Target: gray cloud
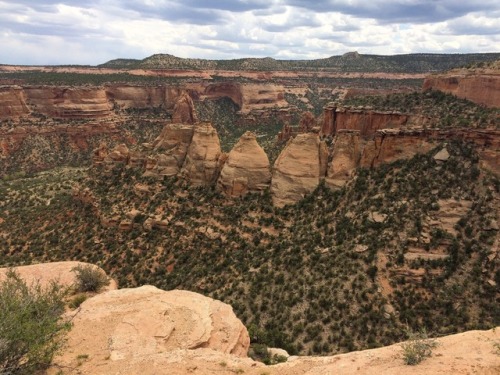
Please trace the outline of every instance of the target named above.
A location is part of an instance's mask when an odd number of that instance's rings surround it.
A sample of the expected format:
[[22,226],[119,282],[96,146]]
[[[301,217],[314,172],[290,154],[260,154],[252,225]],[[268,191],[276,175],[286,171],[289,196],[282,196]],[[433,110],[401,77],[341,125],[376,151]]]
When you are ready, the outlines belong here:
[[366,53],[400,53],[433,51],[467,52],[500,51],[499,29],[500,7],[494,0],[461,3],[455,0],[205,0],[80,0],[22,0],[10,1],[0,0],[0,63],[100,63],[115,57],[141,58],[156,53],[174,53],[184,57],[237,58],[245,57],[318,58],[357,49]]

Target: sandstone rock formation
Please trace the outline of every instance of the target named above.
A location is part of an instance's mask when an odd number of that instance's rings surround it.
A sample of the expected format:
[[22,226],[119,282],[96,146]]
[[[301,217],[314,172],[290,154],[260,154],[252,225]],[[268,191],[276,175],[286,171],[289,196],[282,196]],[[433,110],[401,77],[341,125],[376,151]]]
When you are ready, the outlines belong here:
[[463,71],[458,70],[442,74],[433,75],[426,78],[423,85],[423,90],[433,89],[449,93],[461,98],[467,99],[481,105],[500,108],[500,70],[494,70],[486,72],[475,73],[474,71],[463,70]]
[[365,145],[360,162],[360,166],[365,167],[375,167],[383,163],[389,163],[397,160],[410,158],[419,153],[425,153],[429,151],[437,145],[436,140],[428,136],[421,131],[407,131],[395,129],[385,129],[376,132],[375,137]]
[[338,188],[343,186],[346,182],[350,180],[356,168],[358,167],[361,156],[361,145],[359,131],[339,130],[334,139],[332,156],[327,171],[327,176],[325,180],[326,184],[331,188]]
[[323,126],[322,124],[321,134],[326,135],[334,136],[338,130],[344,129],[351,130],[358,130],[362,138],[368,138],[374,135],[377,130],[392,128],[400,128],[409,123],[410,119],[410,115],[394,112],[382,112],[369,109],[359,109],[341,108],[334,105],[330,105],[324,108]]
[[0,86],[0,119],[13,119],[18,118],[22,116],[28,115],[30,112],[26,102],[25,94],[21,87],[17,86]]
[[[60,262],[46,263],[24,266],[13,267],[13,270],[29,285],[37,281],[43,287],[50,285],[51,282],[56,282],[61,285],[66,287],[70,287],[74,285],[76,281],[76,274],[72,271],[75,267],[82,266],[91,266],[100,270],[100,272],[105,273],[103,270],[94,265],[87,263],[75,261],[66,261]],[[112,290],[117,289],[116,281],[109,279],[111,283],[102,290]],[[0,283],[4,278],[9,269],[10,268],[0,268]]]
[[271,190],[273,197],[273,203],[279,207],[297,202],[317,187],[320,181],[326,174],[328,151],[324,142],[320,140],[317,134],[309,133],[304,133],[298,135],[289,141],[277,159],[274,165],[272,177]]
[[33,87],[24,87],[28,103],[33,107],[35,111],[50,117],[71,119],[78,118],[102,118],[112,115],[112,103],[108,100],[105,89],[101,87],[97,88],[93,87],[63,87],[47,86]]
[[178,290],[164,291],[151,286],[143,286],[138,288],[116,290],[101,294],[85,301],[73,318],[73,327],[69,334],[68,351],[54,361],[59,365],[72,366],[73,362],[78,354],[87,354],[91,361],[82,363],[80,370],[84,373],[122,373],[122,374],[163,372],[168,368],[171,374],[169,363],[182,363],[186,371],[188,364],[183,357],[189,357],[190,353],[199,351],[207,356],[214,355],[221,361],[224,353],[229,358],[246,357],[249,346],[249,336],[247,330],[228,305],[192,292]]
[[201,123],[194,126],[194,133],[186,155],[184,163],[181,170],[181,176],[190,182],[193,186],[212,185],[216,182],[220,169],[219,160],[222,153],[219,138],[216,129],[209,123]]
[[173,176],[178,174],[183,164],[194,133],[194,129],[193,125],[185,124],[167,124],[163,129],[161,133],[153,143],[154,150],[160,153],[151,160],[150,158],[146,163],[146,170],[152,174],[169,176]]
[[310,132],[316,125],[316,120],[314,116],[311,112],[307,111],[301,115],[301,116],[299,124],[299,132],[306,133],[306,132]]
[[198,121],[194,107],[193,101],[187,92],[183,92],[177,100],[176,105],[175,103],[172,119],[173,123],[194,124]]
[[113,84],[105,87],[106,92],[108,99],[115,103],[121,108],[127,109],[130,108],[141,108],[139,109],[161,107],[167,110],[173,110],[174,107],[181,93],[181,89],[174,87],[164,85],[154,86],[141,86],[122,84]]
[[130,152],[128,148],[125,144],[120,144],[116,146],[115,146],[112,151],[107,154],[104,159],[104,163],[108,165],[111,165],[119,163],[127,164],[129,160]]
[[233,197],[237,197],[245,194],[248,192],[256,192],[265,190],[269,185],[271,180],[271,176],[269,159],[267,155],[257,142],[255,134],[251,132],[247,131],[239,140],[230,152],[221,172],[218,182],[218,188],[227,195]]

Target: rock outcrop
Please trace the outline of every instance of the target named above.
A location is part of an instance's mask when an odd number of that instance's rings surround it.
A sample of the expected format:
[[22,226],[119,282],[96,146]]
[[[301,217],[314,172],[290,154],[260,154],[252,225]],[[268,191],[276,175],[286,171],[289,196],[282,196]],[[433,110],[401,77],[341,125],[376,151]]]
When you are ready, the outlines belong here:
[[327,176],[325,180],[326,184],[331,188],[339,188],[352,178],[352,175],[357,167],[358,167],[361,156],[361,144],[359,132],[360,131],[340,130],[334,138],[332,156],[327,171]]
[[277,159],[274,165],[272,177],[271,190],[273,197],[273,203],[279,207],[289,204],[295,203],[314,190],[318,185],[321,179],[325,177],[327,165],[328,151],[325,143],[319,139],[318,134],[308,133],[304,133],[298,135],[289,141]]
[[271,176],[269,159],[267,155],[257,142],[255,134],[251,132],[247,131],[239,140],[230,152],[222,169],[218,182],[218,188],[227,195],[233,197],[237,197],[245,194],[248,192],[257,192],[265,190],[270,184]]
[[187,92],[183,92],[177,100],[176,105],[175,103],[172,119],[173,123],[193,124],[198,122],[197,116],[194,107],[193,101]]
[[173,110],[174,106],[181,94],[181,89],[176,87],[172,87],[164,85],[154,86],[143,86],[120,84],[106,86],[105,88],[108,99],[115,103],[118,107],[126,109],[131,108],[138,108],[142,109],[149,108],[161,107],[167,110]]
[[219,161],[222,154],[219,138],[216,129],[209,123],[199,123],[194,126],[194,132],[186,156],[184,163],[181,170],[181,176],[195,186],[208,185],[214,185],[220,171],[220,166]]
[[24,116],[28,115],[30,112],[26,102],[25,94],[22,88],[18,86],[0,86],[0,119],[15,119]]
[[466,99],[481,105],[500,108],[500,70],[493,70],[486,72],[475,73],[474,71],[462,70],[441,74],[433,75],[426,78],[423,85],[423,90],[433,89],[452,94],[458,97]]
[[153,148],[158,154],[154,157],[149,159],[146,163],[146,171],[152,174],[168,176],[173,176],[178,174],[183,164],[194,133],[194,129],[193,125],[185,124],[166,124],[161,133],[153,143]]
[[[130,151],[126,145],[124,144],[120,144],[116,146],[115,146],[111,152],[107,153],[105,157],[104,158],[104,163],[110,165],[121,163],[126,164],[128,163],[130,155]],[[98,150],[97,153],[103,152],[102,151],[102,150]],[[94,155],[96,154],[95,152]]]
[[84,361],[79,368],[83,373],[122,373],[122,374],[163,372],[167,367],[171,373],[169,363],[184,363],[184,370],[188,369],[184,360],[194,353],[202,353],[208,357],[216,355],[219,363],[225,354],[229,358],[246,357],[250,341],[246,328],[236,316],[230,306],[221,302],[192,292],[178,290],[164,291],[152,286],[144,286],[134,289],[124,289],[107,292],[86,300],[72,319],[73,326],[68,338],[68,351],[54,361],[59,365],[72,366],[78,354],[87,354],[89,362]]
[[105,89],[101,87],[83,87],[42,86],[38,87],[25,87],[24,90],[29,105],[34,108],[34,111],[49,117],[69,119],[87,119],[108,117],[112,115],[112,103],[108,100]]
[[354,109],[338,107],[335,105],[329,105],[324,108],[323,123],[321,131],[321,135],[334,136],[340,130],[344,129],[349,130],[355,130],[359,131],[362,138],[369,138],[373,136],[377,130],[383,129],[394,128],[398,129],[406,125],[410,122],[411,117],[406,114],[395,112],[385,112],[375,111],[371,109]]
[[[97,269],[104,274],[106,273],[97,266],[87,263],[75,261],[66,261],[62,262],[44,263],[39,264],[15,267],[11,268],[29,285],[34,283],[38,283],[43,287],[50,285],[53,281],[64,287],[72,287],[76,282],[76,274],[73,269],[79,266],[90,266]],[[110,284],[103,288],[104,291],[117,289],[117,285],[115,281],[109,278]],[[0,268],[0,283],[4,280],[8,271],[10,268]]]
[[372,140],[367,142],[363,150],[361,159],[360,166],[365,167],[375,167],[383,163],[390,163],[397,160],[404,159],[408,159],[419,153],[425,153],[429,151],[437,145],[436,140],[430,137],[421,130],[417,131],[407,131],[395,129],[385,129],[377,132]]

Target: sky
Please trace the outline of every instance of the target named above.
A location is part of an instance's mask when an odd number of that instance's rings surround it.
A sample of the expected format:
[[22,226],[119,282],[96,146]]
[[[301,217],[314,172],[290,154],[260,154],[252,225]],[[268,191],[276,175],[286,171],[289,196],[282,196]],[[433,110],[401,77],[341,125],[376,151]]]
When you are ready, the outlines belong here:
[[278,59],[317,59],[354,51],[367,54],[451,53],[500,52],[500,1],[496,0],[175,0],[28,0],[0,1],[0,64],[44,65],[63,64],[83,64],[96,65],[115,58],[129,58],[142,59],[156,53],[166,53],[181,57],[213,59],[230,59],[246,57],[272,57]]

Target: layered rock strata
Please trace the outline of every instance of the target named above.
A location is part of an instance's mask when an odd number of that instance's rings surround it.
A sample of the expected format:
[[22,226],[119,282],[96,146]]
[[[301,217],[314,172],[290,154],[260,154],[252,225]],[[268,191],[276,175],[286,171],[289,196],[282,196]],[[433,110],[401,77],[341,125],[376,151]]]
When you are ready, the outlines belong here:
[[319,139],[318,134],[308,133],[298,135],[289,141],[275,162],[272,177],[271,190],[273,197],[273,203],[279,207],[297,202],[316,188],[320,181],[326,174],[328,151],[325,143]]
[[255,134],[251,132],[247,131],[239,140],[230,152],[220,174],[217,187],[228,196],[235,197],[243,195],[249,192],[259,192],[265,190],[270,184],[271,176],[269,159],[267,155],[257,142]]
[[373,136],[377,130],[391,128],[397,129],[409,124],[410,120],[414,121],[409,115],[397,112],[383,112],[366,109],[353,109],[338,107],[334,105],[325,106],[324,112],[323,123],[321,130],[321,135],[334,136],[340,130],[344,129],[349,130],[359,130],[360,136],[367,139]]
[[106,94],[106,90],[101,87],[51,87],[42,86],[38,87],[24,87],[28,104],[32,107],[34,111],[49,117],[66,119],[99,118],[111,116],[113,107]]
[[500,107],[500,71],[493,71],[476,74],[468,71],[460,71],[447,73],[443,74],[433,75],[426,78],[423,85],[423,90],[433,89],[452,94],[460,98],[466,99],[484,106],[498,108]]
[[0,86],[0,119],[16,119],[20,117],[28,115],[30,112],[26,102],[25,94],[22,88],[18,86]]

